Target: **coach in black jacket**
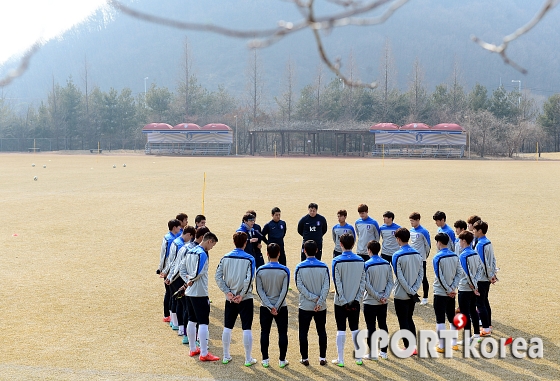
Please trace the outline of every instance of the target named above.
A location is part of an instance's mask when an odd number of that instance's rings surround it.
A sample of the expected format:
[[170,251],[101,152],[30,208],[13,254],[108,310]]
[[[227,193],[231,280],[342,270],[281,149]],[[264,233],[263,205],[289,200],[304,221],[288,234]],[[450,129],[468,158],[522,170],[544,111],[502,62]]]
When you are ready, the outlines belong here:
[[317,252],[316,257],[319,261],[322,256],[322,249],[323,237],[328,228],[326,219],[321,214],[317,214],[318,206],[316,203],[310,203],[308,207],[308,215],[301,218],[298,224],[298,232],[303,238],[301,257],[301,262],[306,259],[305,253],[303,251],[303,244],[308,240],[313,240],[317,245]]

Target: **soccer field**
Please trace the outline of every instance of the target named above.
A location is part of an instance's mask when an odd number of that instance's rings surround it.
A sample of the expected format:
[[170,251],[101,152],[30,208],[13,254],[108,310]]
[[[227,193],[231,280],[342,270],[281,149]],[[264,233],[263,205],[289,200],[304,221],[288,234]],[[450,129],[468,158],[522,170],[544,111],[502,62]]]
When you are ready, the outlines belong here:
[[[560,209],[560,161],[389,160],[354,158],[225,158],[161,157],[105,154],[97,155],[31,154],[0,154],[0,328],[0,380],[168,380],[215,379],[223,380],[388,379],[402,380],[499,379],[517,380],[560,379],[560,305],[558,301],[560,258],[558,213]],[[500,281],[489,291],[495,337],[543,338],[544,359],[514,359],[509,352],[506,359],[465,359],[456,351],[453,359],[399,359],[390,355],[389,361],[367,362],[361,368],[351,361],[353,347],[347,333],[345,368],[318,366],[318,346],[313,324],[309,332],[311,367],[300,365],[297,326],[297,291],[293,282],[293,270],[299,261],[301,240],[295,228],[310,202],[317,203],[330,228],[336,223],[336,210],[347,209],[349,223],[358,219],[357,205],[366,202],[372,217],[382,224],[382,213],[389,209],[396,214],[395,222],[410,229],[408,215],[415,210],[422,215],[422,224],[434,236],[437,229],[431,217],[436,210],[446,211],[449,224],[477,213],[489,224],[488,238],[494,243]],[[269,220],[271,208],[278,205],[287,224],[286,249],[293,287],[287,298],[290,317],[288,368],[278,369],[275,325],[271,339],[271,368],[243,367],[242,333],[239,319],[233,334],[231,352],[235,360],[231,364],[203,363],[188,356],[188,349],[162,319],[163,281],[156,276],[161,240],[167,229],[167,221],[181,211],[189,214],[189,225],[201,211],[203,176],[206,172],[205,211],[208,226],[221,240],[210,253],[210,350],[220,358],[224,300],[212,277],[221,256],[233,248],[231,237],[246,209],[256,209],[261,227]],[[416,307],[415,318],[417,329],[436,329],[430,285],[430,304]],[[328,295],[328,360],[336,357],[333,293]],[[255,314],[253,356],[260,360],[258,315]],[[389,302],[388,329],[393,332],[398,329],[393,303]],[[333,243],[326,233],[323,259],[330,265]],[[428,279],[432,285],[434,277],[431,260],[436,251],[433,247],[428,263]],[[366,328],[361,314],[360,328]]]

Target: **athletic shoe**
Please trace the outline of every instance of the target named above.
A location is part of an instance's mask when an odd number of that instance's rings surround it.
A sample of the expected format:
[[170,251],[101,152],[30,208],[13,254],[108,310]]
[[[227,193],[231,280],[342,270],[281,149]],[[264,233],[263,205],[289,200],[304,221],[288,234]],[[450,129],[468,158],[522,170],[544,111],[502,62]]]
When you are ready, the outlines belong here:
[[412,354],[411,356],[417,356],[418,354],[417,349],[415,349]]
[[216,361],[220,359],[219,357],[212,355],[209,351],[206,356],[204,356],[200,355],[199,358],[200,361]]
[[223,357],[222,362],[223,364],[227,364],[233,360],[234,359],[230,356],[231,357]]
[[192,357],[193,357],[200,354],[200,349],[198,348],[197,347],[195,351],[190,351],[190,352],[189,356]]
[[372,361],[377,361],[378,359],[378,357],[367,355],[363,357],[366,359],[368,359]]
[[428,298],[423,298],[420,304],[423,305],[427,305],[428,303]]
[[269,366],[269,359],[265,359],[267,360],[262,360],[261,363],[264,368],[268,368]]
[[173,324],[170,319],[169,324],[170,325],[168,326],[173,327]]
[[172,330],[177,331],[179,330],[179,326],[178,326],[171,324],[171,326]]
[[318,363],[322,366],[326,366],[327,365],[327,361],[325,360],[320,360],[320,363]]
[[491,335],[491,331],[489,330],[481,329],[480,334],[481,337],[490,337]]
[[436,346],[436,351],[439,353],[445,353],[445,349],[443,348],[438,347],[440,346]]
[[195,344],[197,348],[200,348],[200,344],[199,340],[196,340]]
[[253,359],[250,359],[250,361],[245,361],[244,366],[249,367],[257,363],[257,360],[255,358],[251,358]]
[[[463,345],[463,341],[457,341],[457,345]],[[472,340],[472,339],[473,338],[469,339]]]
[[355,359],[355,363],[358,365],[363,365],[363,360],[361,359]]
[[163,322],[169,322],[171,321],[171,317],[169,315],[168,317],[164,317],[163,320]]
[[302,364],[305,366],[309,366],[310,364],[309,365],[309,360],[307,359],[305,360],[301,359],[300,362]]
[[337,359],[333,359],[331,362],[336,365],[340,367],[344,367],[344,362],[342,362]]
[[178,332],[178,336],[181,336],[185,335],[185,330],[183,325],[182,329],[180,326]]
[[458,351],[459,350],[459,346],[457,345],[453,345],[452,348],[454,351]]
[[388,356],[386,352],[382,352],[382,351],[379,353],[379,357],[386,360],[388,359]]
[[279,367],[281,368],[285,368],[288,364],[289,366],[289,361],[287,360],[283,360],[285,361],[280,360],[279,363]]
[[184,335],[182,339],[182,344],[189,344],[189,340],[187,335]]
[[290,286],[289,285],[288,290],[292,290],[292,287]]

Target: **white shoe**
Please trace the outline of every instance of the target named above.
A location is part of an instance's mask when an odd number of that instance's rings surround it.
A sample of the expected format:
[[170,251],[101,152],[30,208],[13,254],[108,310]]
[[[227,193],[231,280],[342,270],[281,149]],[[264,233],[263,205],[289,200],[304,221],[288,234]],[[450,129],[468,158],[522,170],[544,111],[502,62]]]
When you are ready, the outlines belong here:
[[185,330],[184,326],[180,326],[178,332],[178,336],[184,336],[185,334]]
[[388,356],[386,352],[382,352],[382,351],[379,353],[379,357],[383,359],[388,359]]
[[257,363],[257,360],[255,358],[251,358],[249,361],[245,361],[245,364],[243,364],[247,367],[249,367]]
[[227,364],[233,360],[231,356],[227,357],[224,356],[222,360],[223,365],[224,364]]
[[264,368],[268,368],[269,366],[269,359],[265,359],[267,360],[262,360],[261,363]]
[[331,362],[336,365],[340,367],[344,367],[344,362],[342,362],[337,359],[333,359]]
[[420,304],[422,305],[426,305],[428,304],[428,300],[427,298],[423,298]]
[[285,366],[289,365],[289,361],[287,360],[283,360],[285,361],[279,361],[279,367],[282,368],[287,367]]

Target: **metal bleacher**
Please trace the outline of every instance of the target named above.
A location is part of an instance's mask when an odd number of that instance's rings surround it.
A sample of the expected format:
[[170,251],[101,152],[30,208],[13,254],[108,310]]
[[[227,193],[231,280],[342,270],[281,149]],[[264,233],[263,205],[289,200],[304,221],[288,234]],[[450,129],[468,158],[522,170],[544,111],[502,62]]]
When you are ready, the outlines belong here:
[[372,157],[379,157],[383,156],[394,157],[409,157],[432,158],[460,158],[464,157],[465,146],[437,146],[415,147],[408,146],[398,147],[384,147],[377,145],[372,149]]
[[145,153],[148,154],[177,155],[181,155],[204,156],[204,155],[219,156],[230,155],[231,153],[232,144],[228,143],[147,143],[145,147]]

